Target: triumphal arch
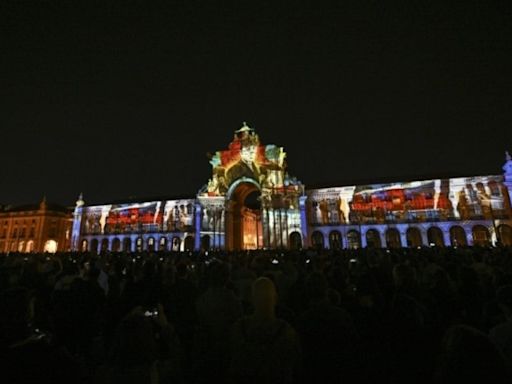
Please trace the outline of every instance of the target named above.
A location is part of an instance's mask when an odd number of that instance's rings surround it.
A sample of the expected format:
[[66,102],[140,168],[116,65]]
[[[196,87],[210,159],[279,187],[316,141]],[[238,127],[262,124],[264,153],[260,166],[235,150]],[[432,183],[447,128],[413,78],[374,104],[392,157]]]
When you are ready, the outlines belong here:
[[287,173],[286,154],[282,147],[262,144],[255,131],[244,123],[242,127],[234,133],[234,137],[227,149],[216,152],[209,156],[212,169],[212,176],[207,185],[202,188],[197,196],[196,217],[196,233],[201,233],[196,238],[197,246],[204,249],[217,248],[232,250],[246,250],[266,248],[301,248],[306,229],[305,191],[302,183]]

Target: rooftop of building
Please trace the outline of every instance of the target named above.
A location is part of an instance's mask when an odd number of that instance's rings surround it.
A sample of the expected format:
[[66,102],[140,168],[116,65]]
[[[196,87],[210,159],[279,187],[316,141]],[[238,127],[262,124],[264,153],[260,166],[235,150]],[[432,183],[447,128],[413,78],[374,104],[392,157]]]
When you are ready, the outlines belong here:
[[404,183],[433,180],[443,180],[465,178],[494,177],[503,177],[503,174],[478,175],[470,174],[439,173],[435,174],[413,175],[408,175],[393,177],[383,177],[368,179],[351,179],[341,180],[338,182],[330,182],[320,181],[316,183],[306,184],[306,190],[324,189],[351,186],[358,186],[382,184]]
[[125,198],[106,201],[104,202],[90,202],[85,199],[85,205],[90,206],[114,205],[153,202],[187,200],[192,200],[196,199],[196,194],[185,196],[187,195],[174,195],[152,196],[130,196]]
[[[35,211],[39,211],[41,208],[41,203],[37,203],[35,204],[9,205],[0,205],[0,213],[28,212]],[[67,213],[72,212],[72,208],[53,203],[46,203],[46,211],[50,212],[54,212]]]

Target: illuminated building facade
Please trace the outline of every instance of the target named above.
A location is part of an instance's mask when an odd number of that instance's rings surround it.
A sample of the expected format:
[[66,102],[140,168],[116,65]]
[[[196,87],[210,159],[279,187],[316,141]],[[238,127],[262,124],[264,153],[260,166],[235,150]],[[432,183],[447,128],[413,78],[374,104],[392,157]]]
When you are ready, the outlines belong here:
[[99,252],[108,251],[140,251],[171,250],[175,251],[190,250],[195,249],[195,217],[196,203],[195,199],[162,199],[147,201],[135,201],[89,206],[85,206],[81,196],[77,202],[74,214],[72,243],[74,250]]
[[53,253],[71,250],[71,240],[72,210],[57,205],[47,204],[46,199],[43,199],[40,204],[0,208],[0,252],[20,252],[24,253],[37,252],[46,252]]
[[257,134],[245,124],[235,133],[228,149],[211,154],[212,177],[193,199],[157,199],[87,206],[81,197],[77,202],[74,214],[72,249],[92,252],[111,251],[171,250],[178,251],[216,249],[239,250],[244,249],[277,248],[301,247],[307,231],[305,204],[306,197],[303,185],[287,174],[284,149],[273,145],[262,145]]
[[380,184],[358,185],[306,190],[302,183],[287,173],[286,154],[282,147],[261,144],[258,135],[245,124],[237,131],[227,149],[211,154],[212,177],[193,199],[155,199],[88,206],[79,198],[74,213],[72,236],[72,249],[97,252],[106,251],[146,251],[165,250],[184,251],[216,249],[239,250],[317,247],[334,249],[368,247],[415,247],[425,245],[482,245],[500,243],[512,246],[512,215],[510,198],[512,189],[512,161],[508,153],[503,175],[480,176]]
[[376,184],[319,189],[307,191],[307,199],[311,245],[315,247],[344,248],[374,247],[379,248],[416,247],[426,245],[446,246],[491,245],[498,241],[507,245],[512,245],[512,223],[511,219],[510,194],[503,176],[490,176],[427,180],[399,183]]

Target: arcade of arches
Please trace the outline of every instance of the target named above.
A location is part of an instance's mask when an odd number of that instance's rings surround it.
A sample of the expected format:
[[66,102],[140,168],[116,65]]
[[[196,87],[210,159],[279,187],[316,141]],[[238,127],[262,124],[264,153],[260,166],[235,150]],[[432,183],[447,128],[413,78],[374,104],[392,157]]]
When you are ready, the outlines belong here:
[[[343,248],[356,249],[361,247],[376,248],[398,248],[403,246],[410,247],[433,246],[441,247],[448,246],[465,246],[469,245],[488,246],[492,244],[492,233],[493,229],[480,224],[465,228],[459,225],[453,225],[447,231],[435,226],[431,226],[424,230],[418,227],[408,227],[405,232],[401,232],[396,228],[388,228],[381,231],[374,228],[370,228],[363,232],[363,238],[358,229],[350,229],[344,234],[339,230],[332,230],[328,232],[317,230],[313,231],[311,235],[311,246],[318,249],[327,248],[335,250]],[[506,246],[512,246],[512,226],[506,224],[502,224],[497,227],[498,242]]]

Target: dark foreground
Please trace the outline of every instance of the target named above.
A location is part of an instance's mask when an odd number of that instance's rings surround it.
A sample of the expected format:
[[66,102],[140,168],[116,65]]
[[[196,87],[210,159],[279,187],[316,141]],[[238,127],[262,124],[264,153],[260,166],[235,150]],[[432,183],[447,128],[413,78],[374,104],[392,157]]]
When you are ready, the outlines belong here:
[[506,383],[512,362],[512,252],[510,248],[423,248],[416,249],[382,250],[225,253],[168,253],[114,254],[0,255],[0,323],[1,361],[0,382],[105,383],[203,383],[210,382],[277,383],[438,382],[467,382]]

